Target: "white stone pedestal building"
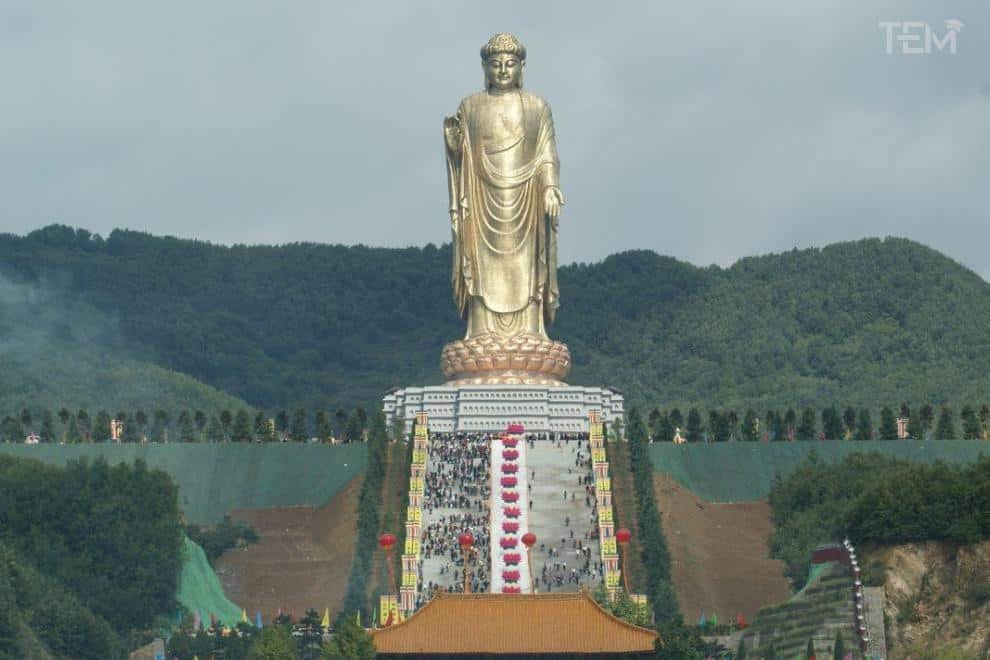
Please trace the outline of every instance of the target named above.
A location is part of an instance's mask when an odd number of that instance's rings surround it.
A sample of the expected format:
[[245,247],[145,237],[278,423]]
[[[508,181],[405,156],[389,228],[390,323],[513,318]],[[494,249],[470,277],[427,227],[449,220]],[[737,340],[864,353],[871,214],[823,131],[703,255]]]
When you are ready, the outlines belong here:
[[622,394],[613,389],[605,387],[522,385],[467,385],[457,386],[442,385],[438,386],[410,387],[392,390],[383,397],[383,408],[390,430],[398,421],[403,424],[404,433],[410,432],[416,412],[426,412],[429,417],[430,430],[436,432],[465,431],[504,431],[509,424],[521,424],[527,433],[558,432],[588,432],[588,412],[600,411],[604,422],[610,424],[624,417],[624,400]]

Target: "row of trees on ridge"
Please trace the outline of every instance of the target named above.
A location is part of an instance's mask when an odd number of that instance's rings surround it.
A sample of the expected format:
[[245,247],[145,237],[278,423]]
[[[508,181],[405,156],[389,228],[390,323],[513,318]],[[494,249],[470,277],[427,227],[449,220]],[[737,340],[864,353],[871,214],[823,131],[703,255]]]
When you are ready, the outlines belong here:
[[905,402],[897,411],[886,405],[879,410],[879,425],[874,424],[872,411],[868,408],[847,407],[841,412],[833,405],[817,412],[809,406],[798,412],[791,408],[782,413],[777,410],[768,410],[761,416],[754,408],[747,409],[741,418],[735,410],[709,409],[705,417],[697,407],[691,407],[686,416],[677,407],[664,412],[655,407],[649,414],[648,423],[651,440],[657,442],[673,441],[679,429],[682,438],[690,442],[815,440],[894,440],[899,438],[898,419],[906,419],[906,436],[915,439],[990,439],[990,405],[984,404],[978,408],[969,404],[962,407],[958,420],[952,408],[942,405],[937,415],[934,407],[929,404],[921,405],[915,413]]
[[9,443],[24,442],[29,435],[36,435],[39,442],[47,443],[56,442],[71,444],[109,441],[113,435],[113,421],[119,423],[119,441],[131,443],[142,442],[267,442],[284,441],[303,442],[315,439],[321,442],[347,442],[363,440],[368,426],[368,415],[362,407],[349,413],[339,408],[332,414],[320,408],[311,417],[305,408],[298,408],[290,412],[280,409],[271,419],[263,412],[241,408],[235,411],[223,410],[211,415],[201,410],[182,410],[175,413],[160,408],[149,413],[142,409],[131,412],[120,410],[113,414],[106,410],[100,410],[94,416],[84,409],[73,412],[63,407],[56,413],[47,408],[36,413],[25,407],[19,413],[6,415],[0,422],[0,441]]

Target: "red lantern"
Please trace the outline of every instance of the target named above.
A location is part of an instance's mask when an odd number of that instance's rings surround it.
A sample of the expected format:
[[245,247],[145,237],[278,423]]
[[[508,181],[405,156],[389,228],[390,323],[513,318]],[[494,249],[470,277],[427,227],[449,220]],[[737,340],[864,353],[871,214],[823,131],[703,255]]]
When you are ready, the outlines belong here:
[[458,542],[462,549],[467,549],[471,547],[474,542],[474,538],[469,532],[465,532],[460,534],[458,538]]
[[395,545],[396,541],[396,535],[389,533],[383,533],[379,538],[378,542],[380,547],[387,552]]
[[531,548],[536,543],[537,539],[536,535],[532,532],[528,532],[522,536],[522,542],[527,548]]
[[629,544],[631,537],[631,533],[629,529],[625,528],[620,528],[615,534],[617,542],[622,545]]

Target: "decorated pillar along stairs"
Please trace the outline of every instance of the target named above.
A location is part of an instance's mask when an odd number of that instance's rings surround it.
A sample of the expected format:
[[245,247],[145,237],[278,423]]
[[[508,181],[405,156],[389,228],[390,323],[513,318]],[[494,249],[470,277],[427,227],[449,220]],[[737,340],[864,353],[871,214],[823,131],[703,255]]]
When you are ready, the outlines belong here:
[[612,504],[612,494],[609,467],[606,456],[602,420],[600,411],[590,411],[589,416],[589,445],[594,476],[595,492],[597,511],[600,553],[603,566],[605,587],[610,599],[615,599],[621,588],[621,578]]
[[510,424],[506,432],[490,443],[491,487],[492,498],[490,518],[491,560],[491,591],[495,593],[527,593],[531,592],[530,569],[521,537],[528,531],[528,488],[526,460],[526,443],[523,437],[523,427],[518,424]]
[[420,572],[424,493],[429,443],[428,414],[420,411],[415,418],[412,458],[410,468],[409,497],[406,520],[406,534],[402,557],[402,577],[400,591],[400,611],[408,616],[415,610],[418,593],[422,585],[419,578]]

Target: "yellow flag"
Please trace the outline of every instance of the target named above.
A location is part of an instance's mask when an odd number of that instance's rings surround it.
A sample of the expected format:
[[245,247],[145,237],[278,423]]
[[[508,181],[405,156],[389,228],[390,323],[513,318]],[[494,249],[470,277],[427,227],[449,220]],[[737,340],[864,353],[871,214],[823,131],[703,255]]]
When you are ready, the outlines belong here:
[[324,628],[330,628],[330,623],[329,610],[330,609],[326,608],[320,625]]
[[247,623],[249,622],[247,616],[246,609],[242,609],[241,620],[241,622]]

